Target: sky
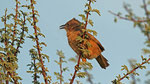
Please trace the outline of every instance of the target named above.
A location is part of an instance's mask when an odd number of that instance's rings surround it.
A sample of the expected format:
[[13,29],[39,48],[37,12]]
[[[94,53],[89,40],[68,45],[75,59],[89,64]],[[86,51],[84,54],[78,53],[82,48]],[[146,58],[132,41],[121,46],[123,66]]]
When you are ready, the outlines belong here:
[[[119,74],[123,75],[123,71],[121,71],[121,66],[125,64],[129,66],[128,59],[137,59],[137,62],[141,62],[141,55],[143,55],[142,50],[145,46],[144,43],[146,39],[146,37],[142,34],[138,28],[133,28],[133,23],[128,21],[120,20],[119,19],[117,23],[114,23],[114,16],[108,12],[110,10],[117,13],[119,11],[125,14],[127,14],[126,13],[123,8],[123,3],[126,2],[131,4],[133,9],[135,9],[134,11],[138,15],[143,15],[143,11],[139,8],[139,6],[142,2],[142,0],[97,0],[96,4],[92,4],[92,7],[100,10],[101,16],[99,16],[95,13],[92,13],[90,17],[89,18],[93,20],[94,24],[94,27],[88,26],[88,28],[97,31],[98,35],[96,37],[101,43],[104,46],[105,50],[102,54],[107,58],[110,65],[106,70],[100,68],[96,60],[87,60],[92,63],[93,67],[93,68],[90,72],[93,76],[94,80],[93,78],[94,83],[98,83],[99,82],[102,84],[110,84],[112,80],[114,80],[118,74]],[[44,48],[43,47],[43,52],[50,56],[50,62],[45,62],[49,70],[49,75],[52,76],[52,82],[56,82],[57,81],[55,75],[54,77],[54,72],[55,72],[59,71],[59,67],[54,61],[54,60],[58,60],[58,56],[56,55],[56,51],[61,49],[64,53],[67,61],[70,57],[73,57],[77,54],[69,47],[68,43],[65,30],[60,30],[59,27],[60,25],[64,24],[68,21],[73,18],[75,18],[81,21],[81,17],[77,15],[85,13],[83,12],[85,8],[84,6],[87,1],[88,0],[38,0],[35,9],[37,9],[40,15],[39,19],[39,23],[37,24],[41,29],[42,33],[44,33],[46,37],[45,39],[41,38],[40,37],[41,40],[46,42],[48,47]],[[23,44],[23,49],[20,49],[21,51],[18,57],[18,61],[19,67],[18,72],[22,78],[24,80],[20,81],[24,84],[31,84],[32,81],[31,74],[25,73],[28,69],[27,65],[31,62],[29,53],[29,49],[31,49],[33,44],[31,40],[30,39],[26,39],[24,46]],[[4,9],[8,7],[8,11],[14,11],[15,4],[16,3],[11,0],[1,0],[0,7],[0,15],[1,17],[4,13]],[[68,79],[71,78],[70,73],[73,73],[75,64],[69,62],[69,63],[62,65],[65,67],[69,67],[70,71],[69,72],[65,72],[64,75],[65,82],[68,82]],[[137,72],[142,73],[139,78],[143,78],[145,75],[146,70],[137,70]],[[84,84],[88,84],[85,79],[87,78],[81,79],[76,78],[79,80]],[[126,83],[124,84],[129,84],[130,80],[129,82],[126,78],[122,82]],[[31,31],[33,31],[33,28],[30,28]],[[41,81],[43,81],[41,75]],[[143,82],[139,83],[143,84]]]

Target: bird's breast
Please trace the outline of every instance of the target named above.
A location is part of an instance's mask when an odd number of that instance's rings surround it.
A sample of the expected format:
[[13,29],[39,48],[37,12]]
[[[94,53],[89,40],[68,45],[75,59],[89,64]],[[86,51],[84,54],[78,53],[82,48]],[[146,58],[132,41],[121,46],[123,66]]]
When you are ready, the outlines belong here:
[[69,32],[68,34],[67,32],[68,42],[69,44],[72,49],[79,55],[84,52],[82,51],[81,51],[80,47],[82,46],[86,49],[88,49],[89,53],[85,56],[86,58],[91,59],[95,58],[100,55],[101,51],[99,47],[96,42],[90,39],[87,39],[88,43],[89,43],[92,45],[89,47],[86,46],[89,44],[85,43],[84,45],[82,44],[78,41],[77,42],[77,37],[80,36],[80,32]]

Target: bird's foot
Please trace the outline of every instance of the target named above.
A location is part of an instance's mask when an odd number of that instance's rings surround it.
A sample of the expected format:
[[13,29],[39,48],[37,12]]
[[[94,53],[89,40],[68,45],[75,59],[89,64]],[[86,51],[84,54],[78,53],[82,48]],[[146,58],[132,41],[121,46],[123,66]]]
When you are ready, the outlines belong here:
[[80,68],[79,65],[76,65],[75,68],[76,71],[79,71]]

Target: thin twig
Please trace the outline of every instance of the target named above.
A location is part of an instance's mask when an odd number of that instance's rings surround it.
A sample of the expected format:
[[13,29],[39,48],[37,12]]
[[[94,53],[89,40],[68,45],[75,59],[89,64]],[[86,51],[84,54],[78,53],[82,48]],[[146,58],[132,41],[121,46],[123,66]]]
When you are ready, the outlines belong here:
[[[73,84],[73,82],[75,78],[76,74],[78,70],[76,69],[75,68],[74,74],[71,81],[70,80],[70,84]],[[79,66],[81,55],[80,55],[78,59],[78,62],[76,66],[79,67]]]
[[[86,14],[86,20],[84,29],[86,29],[88,23],[88,19],[89,13],[91,11],[88,11]],[[70,82],[70,84],[73,84],[73,82],[75,78],[76,74],[78,70],[76,69],[75,68],[74,74]],[[82,54],[82,52],[79,56],[77,65],[75,66],[79,67],[80,59]],[[85,37],[85,33],[87,32],[84,32],[83,36],[83,40]],[[91,3],[91,0],[89,0],[89,5],[90,7]],[[84,46],[84,41],[83,44]],[[88,6],[88,10],[89,8]]]
[[13,34],[12,41],[11,45],[14,45],[14,40],[16,33],[17,22],[18,12],[18,0],[16,0],[16,7],[15,12],[16,12],[14,21],[15,21],[14,27],[13,30]]
[[150,21],[150,19],[147,7],[145,0],[143,0],[143,2],[145,13],[148,21],[149,19]]
[[23,15],[24,20],[23,21],[23,25],[21,34],[20,39],[17,46],[16,51],[14,54],[14,56],[17,56],[17,52],[18,53],[21,42],[23,39],[25,28],[24,30],[25,22],[26,22],[25,15]]
[[4,44],[6,48],[7,44],[7,40],[6,35],[7,31],[6,26],[7,22],[6,24],[7,21],[7,17],[6,19],[7,15],[7,10],[6,8],[4,19],[4,24],[5,28],[4,26],[5,37]]
[[[136,84],[136,79],[134,74],[131,74],[131,77],[133,81],[132,80],[132,84]],[[134,64],[132,62],[132,60],[129,60],[130,65],[133,70]]]
[[47,78],[46,73],[43,61],[41,54],[39,43],[39,41],[37,40],[39,40],[37,35],[37,31],[36,20],[35,14],[34,10],[35,12],[33,4],[33,0],[30,0],[31,4],[32,12],[33,16],[31,17],[33,17],[33,21],[34,25],[33,26],[36,40],[36,44],[38,53],[40,59],[42,71],[42,74],[44,78],[45,84],[49,84],[48,83],[47,79],[46,76]]
[[111,11],[109,11],[109,13],[113,14],[113,15],[118,17],[118,18],[130,21],[137,22],[147,22],[149,20],[136,20],[133,18],[129,18],[131,19],[124,17],[123,17]]
[[35,59],[33,60],[34,66],[34,83],[38,82],[37,81],[37,75],[36,70],[37,72],[36,65],[36,60]]
[[[7,17],[6,19],[7,15],[7,8],[5,11],[4,22],[5,29],[4,27],[5,34],[5,38],[4,43],[6,50],[7,48],[7,44],[8,46],[7,41],[6,34],[7,32],[7,28],[6,30],[7,27],[6,26],[7,22],[6,24],[7,20]],[[6,53],[8,57],[8,62],[9,60],[9,56],[7,52]],[[10,81],[6,80],[6,84],[10,83],[8,82]],[[6,76],[7,78],[8,76],[8,70]],[[1,57],[1,60],[4,64],[4,62]]]
[[60,64],[60,84],[62,84],[62,72],[63,74],[62,65],[62,58],[61,57],[59,58]]
[[[150,19],[147,7],[145,0],[143,0],[144,12],[145,10],[146,17],[148,21],[147,22],[150,26],[150,22],[148,22]],[[150,36],[148,31],[146,35],[148,39],[150,42]]]
[[[89,11],[86,13],[86,17],[85,28],[84,29],[88,28],[87,27],[88,21],[88,17],[90,13],[89,12],[91,11]],[[89,0],[89,6],[92,5],[91,4],[91,0]],[[88,6],[88,10],[89,8]]]

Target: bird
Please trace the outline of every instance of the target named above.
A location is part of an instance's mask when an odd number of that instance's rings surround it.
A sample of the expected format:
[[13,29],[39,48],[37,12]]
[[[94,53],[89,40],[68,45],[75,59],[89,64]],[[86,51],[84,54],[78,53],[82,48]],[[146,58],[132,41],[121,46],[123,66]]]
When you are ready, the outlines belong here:
[[[65,24],[60,26],[60,29],[65,29],[67,33],[68,42],[71,48],[75,51],[78,56],[82,54],[82,58],[81,56],[83,62],[86,62],[86,59],[93,59],[95,58],[101,67],[103,69],[107,69],[105,68],[109,66],[108,60],[100,53],[103,52],[105,50],[101,43],[91,34],[87,32],[84,33],[83,31],[84,29],[84,25],[86,25],[76,19],[74,18],[73,18],[70,20]],[[86,40],[84,42],[80,39],[81,40],[77,39],[81,37],[82,39],[84,34],[84,38],[86,38]],[[83,50],[87,50],[87,54],[86,51]]]

